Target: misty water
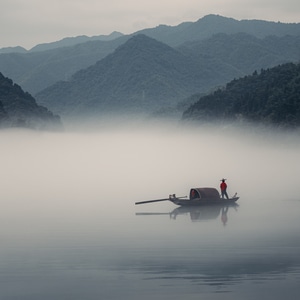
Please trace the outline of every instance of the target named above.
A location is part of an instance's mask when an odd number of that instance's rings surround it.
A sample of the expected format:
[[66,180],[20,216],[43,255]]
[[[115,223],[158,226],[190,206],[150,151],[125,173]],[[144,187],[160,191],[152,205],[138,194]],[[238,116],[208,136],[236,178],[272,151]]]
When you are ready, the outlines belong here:
[[[194,128],[182,127],[176,124],[158,124],[147,127],[133,124],[126,126],[105,126],[89,131],[72,130],[58,133],[17,130],[0,131],[1,200],[0,221],[0,300],[23,299],[33,300],[50,299],[145,299],[269,299],[298,299],[300,275],[300,212],[299,179],[300,143],[299,134],[225,126]],[[227,178],[228,192],[231,197],[236,191],[240,197],[237,207],[231,207],[227,210],[217,207],[182,211],[169,201],[140,205],[134,205],[136,201],[164,198],[174,193],[179,196],[187,196],[191,187],[218,187],[222,177]]]

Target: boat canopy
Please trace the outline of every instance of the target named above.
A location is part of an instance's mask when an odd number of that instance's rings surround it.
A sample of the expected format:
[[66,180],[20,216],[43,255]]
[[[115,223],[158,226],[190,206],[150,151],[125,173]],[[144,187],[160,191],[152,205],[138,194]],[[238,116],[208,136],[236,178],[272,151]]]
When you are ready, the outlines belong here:
[[190,199],[194,199],[198,198],[203,199],[213,199],[220,198],[219,192],[214,188],[192,188],[190,191]]

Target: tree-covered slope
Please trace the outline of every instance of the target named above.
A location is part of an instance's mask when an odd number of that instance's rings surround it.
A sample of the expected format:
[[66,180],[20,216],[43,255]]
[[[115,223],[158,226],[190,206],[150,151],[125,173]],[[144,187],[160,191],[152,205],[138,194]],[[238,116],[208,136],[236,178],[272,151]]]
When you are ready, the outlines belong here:
[[14,84],[12,80],[8,78],[4,77],[2,73],[0,73],[0,121],[1,127],[23,127],[37,129],[57,129],[61,128],[61,124],[59,116],[54,116],[49,110],[44,107],[37,105],[36,101],[30,94],[23,91],[20,86]]
[[203,64],[188,57],[168,46],[144,35],[135,35],[124,44],[117,48],[115,52],[88,68],[77,72],[70,81],[59,82],[37,94],[36,97],[38,102],[48,107],[53,111],[61,115],[71,115],[98,114],[110,112],[150,112],[163,106],[173,104],[190,95],[221,83],[216,69]]
[[183,120],[196,120],[205,122],[209,121],[238,120],[244,120],[287,127],[296,127],[300,126],[300,64],[287,63],[267,70],[263,70],[259,73],[255,72],[253,75],[234,80],[227,84],[225,89],[220,89],[210,95],[203,97],[183,113]]

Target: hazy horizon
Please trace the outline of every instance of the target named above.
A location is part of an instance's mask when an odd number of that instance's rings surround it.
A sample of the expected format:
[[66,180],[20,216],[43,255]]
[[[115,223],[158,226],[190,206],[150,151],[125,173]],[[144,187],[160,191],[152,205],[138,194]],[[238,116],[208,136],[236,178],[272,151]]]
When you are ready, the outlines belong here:
[[54,0],[50,2],[30,0],[23,4],[18,0],[2,0],[1,21],[1,41],[0,48],[20,46],[29,49],[39,44],[57,41],[67,37],[73,37],[83,35],[89,36],[102,35],[107,35],[114,31],[118,31],[128,35],[142,29],[155,27],[161,24],[173,26],[184,22],[195,21],[209,14],[215,14],[240,20],[245,19],[255,19],[287,23],[299,23],[299,17],[300,5],[298,1],[290,0],[286,1],[278,0],[272,2],[265,0],[261,1],[247,0],[243,1],[233,0],[228,0],[221,2],[214,0],[207,3],[199,3],[199,1],[191,0],[175,3],[168,0],[157,2],[151,2],[131,0],[126,2],[120,1],[77,1],[71,5],[69,0],[61,1]]

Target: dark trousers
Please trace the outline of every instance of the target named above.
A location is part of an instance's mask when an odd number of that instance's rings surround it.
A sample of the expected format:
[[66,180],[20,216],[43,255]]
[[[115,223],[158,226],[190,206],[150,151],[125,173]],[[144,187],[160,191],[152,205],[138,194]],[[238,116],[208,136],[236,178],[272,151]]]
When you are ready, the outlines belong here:
[[221,194],[222,198],[224,198],[224,196],[228,199],[229,198],[226,190],[227,189],[223,190],[222,189]]

